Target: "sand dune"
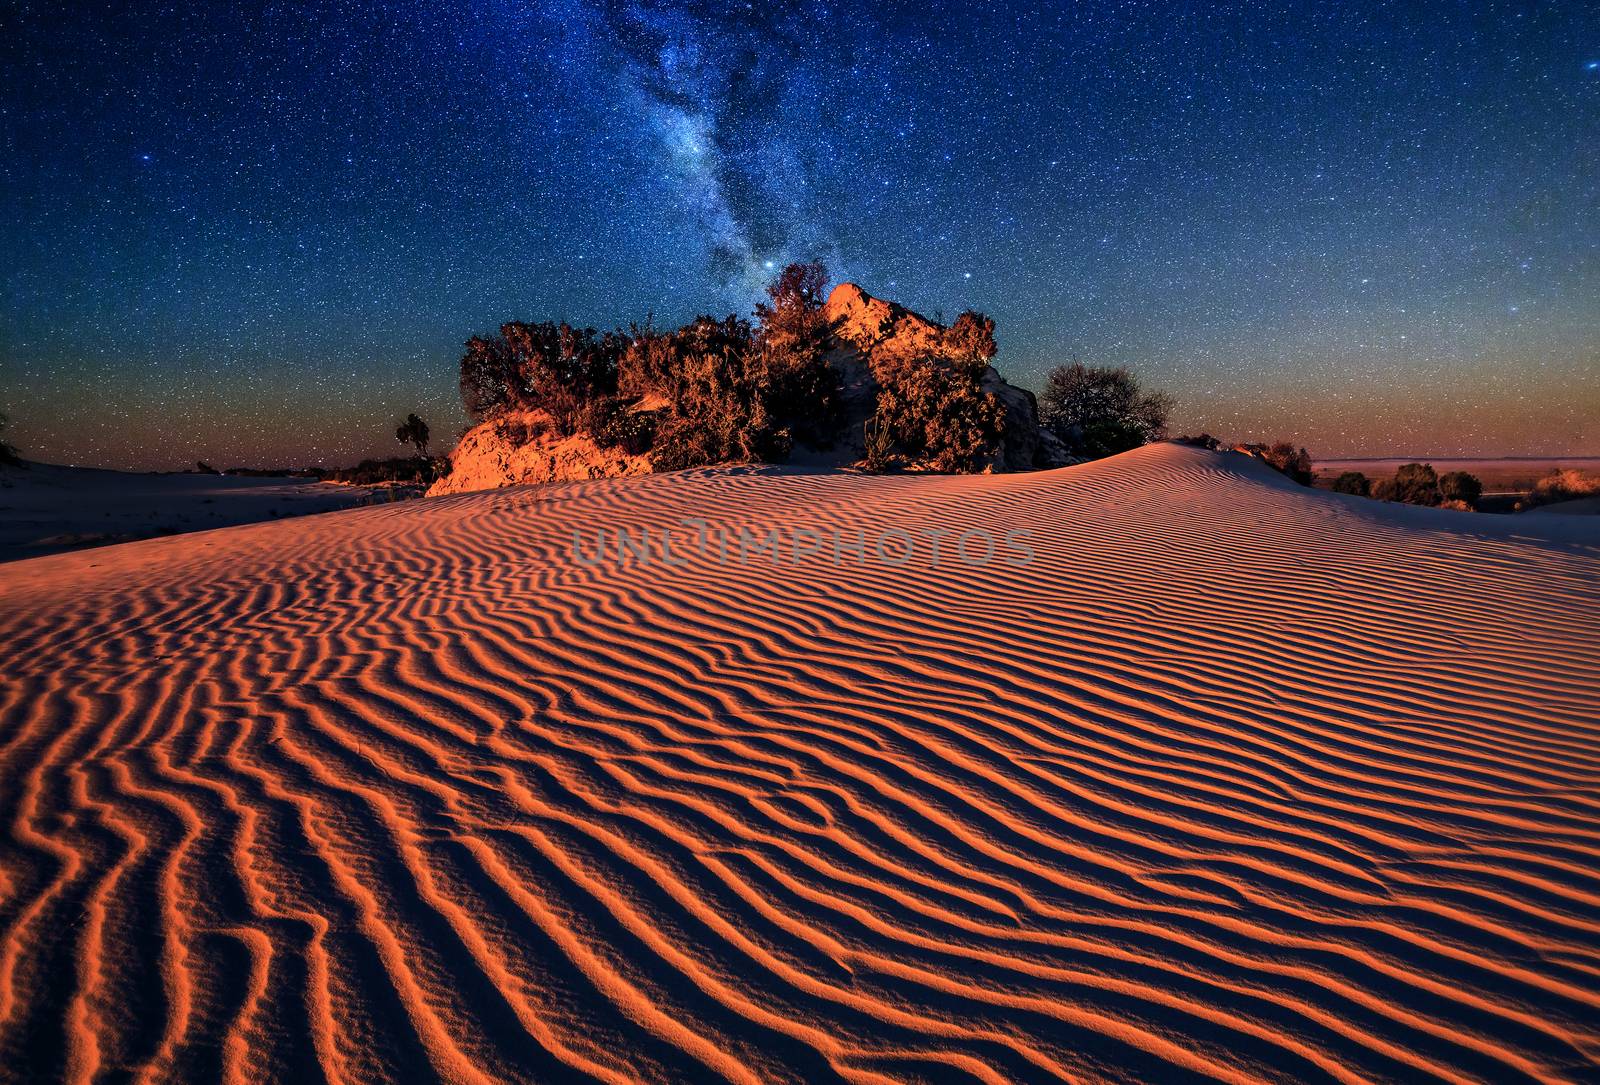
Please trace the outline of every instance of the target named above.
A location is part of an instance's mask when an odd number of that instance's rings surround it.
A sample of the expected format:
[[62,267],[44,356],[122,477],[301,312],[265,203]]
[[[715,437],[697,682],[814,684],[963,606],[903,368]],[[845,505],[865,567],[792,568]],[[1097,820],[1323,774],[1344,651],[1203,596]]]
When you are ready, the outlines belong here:
[[[1600,525],[1579,519],[1514,520],[1389,506],[1300,489],[1246,458],[1163,445],[1097,464],[1028,476],[884,478],[713,471],[467,494],[22,561],[0,568],[0,1076],[12,1080],[241,1081],[1597,1081],[1600,1065]],[[743,566],[681,546],[677,565],[572,561],[572,530],[670,528],[686,517],[751,530],[1027,532],[1031,564],[755,558]]]

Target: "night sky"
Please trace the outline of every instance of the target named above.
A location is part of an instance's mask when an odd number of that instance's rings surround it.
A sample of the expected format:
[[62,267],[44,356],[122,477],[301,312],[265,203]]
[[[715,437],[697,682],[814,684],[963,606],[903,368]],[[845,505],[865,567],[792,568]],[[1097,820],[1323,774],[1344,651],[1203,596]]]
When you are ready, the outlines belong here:
[[1179,397],[1178,428],[1245,438],[1293,437],[1319,455],[1600,454],[1600,3],[1399,4],[1072,3],[875,5],[552,2],[204,4],[0,3],[0,401],[14,441],[33,459],[119,467],[341,463],[399,452],[392,427],[415,409],[447,444],[464,423],[454,385],[462,340],[511,318],[676,324],[701,311],[750,311],[769,268],[804,257],[931,316],[977,307],[997,319],[1002,373],[1030,387],[1057,361],[1127,365]]

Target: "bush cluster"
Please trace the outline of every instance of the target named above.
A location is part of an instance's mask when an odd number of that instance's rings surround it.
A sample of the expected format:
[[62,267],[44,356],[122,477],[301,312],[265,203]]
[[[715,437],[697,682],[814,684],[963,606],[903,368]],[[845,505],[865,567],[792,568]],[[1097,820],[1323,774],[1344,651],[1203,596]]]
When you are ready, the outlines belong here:
[[1600,493],[1600,474],[1585,473],[1574,469],[1557,469],[1537,480],[1524,505],[1530,507],[1595,496]]
[[933,352],[923,355],[892,355],[872,360],[872,374],[878,386],[877,411],[868,434],[868,465],[881,467],[896,454],[943,472],[972,472],[996,462],[1005,430],[1005,411],[996,394],[982,391],[982,381],[996,350],[993,320],[969,310],[943,331]]
[[443,458],[432,458],[424,456],[364,460],[354,467],[319,472],[319,477],[332,482],[354,485],[376,485],[390,483],[429,485],[448,470],[448,461]]
[[585,431],[599,444],[637,454],[650,451],[658,469],[667,470],[726,461],[774,462],[785,458],[797,439],[823,447],[838,435],[840,394],[838,377],[824,356],[832,329],[821,313],[827,272],[818,264],[789,266],[768,289],[768,301],[757,308],[756,324],[731,315],[721,321],[705,315],[672,332],[634,326],[628,333],[575,329],[566,324],[508,323],[495,335],[470,338],[461,361],[460,388],[467,411],[480,421],[514,411],[543,411],[559,435]]
[[1372,489],[1370,481],[1364,473],[1352,471],[1342,472],[1330,486],[1332,492],[1367,497],[1372,496]]
[[[1232,449],[1259,459],[1302,485],[1311,486],[1314,476],[1312,458],[1304,447],[1296,447],[1292,442],[1282,440],[1271,443],[1255,443],[1232,445]],[[1207,433],[1196,436],[1182,436],[1175,439],[1177,443],[1213,450],[1223,447],[1223,442]],[[1365,478],[1357,473],[1347,473],[1338,480],[1345,485],[1363,487],[1339,492],[1359,492],[1365,495]]]
[[1392,479],[1381,479],[1371,485],[1370,496],[1380,500],[1412,504],[1427,507],[1446,507],[1462,510],[1473,509],[1482,495],[1482,484],[1475,476],[1463,471],[1448,472],[1441,477],[1430,464],[1411,463],[1400,466]]

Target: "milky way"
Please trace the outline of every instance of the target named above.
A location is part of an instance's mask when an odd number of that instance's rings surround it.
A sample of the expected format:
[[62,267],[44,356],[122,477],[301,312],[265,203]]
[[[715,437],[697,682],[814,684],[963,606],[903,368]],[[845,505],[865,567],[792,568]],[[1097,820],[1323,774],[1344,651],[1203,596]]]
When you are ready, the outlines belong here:
[[1004,372],[1035,387],[1050,364],[1073,358],[1130,366],[1179,397],[1179,425],[1247,438],[1292,436],[1319,454],[1600,454],[1600,14],[1590,5],[1323,3],[1230,10],[1162,3],[793,5],[543,0],[378,5],[342,0],[225,10],[140,1],[11,7],[0,15],[0,252],[0,409],[13,416],[13,439],[38,458],[116,466],[344,461],[391,451],[394,420],[416,409],[445,434],[461,424],[453,372],[462,339],[511,318],[673,323],[703,311],[749,311],[772,264],[820,257],[834,272],[936,317],[976,306],[997,318]]

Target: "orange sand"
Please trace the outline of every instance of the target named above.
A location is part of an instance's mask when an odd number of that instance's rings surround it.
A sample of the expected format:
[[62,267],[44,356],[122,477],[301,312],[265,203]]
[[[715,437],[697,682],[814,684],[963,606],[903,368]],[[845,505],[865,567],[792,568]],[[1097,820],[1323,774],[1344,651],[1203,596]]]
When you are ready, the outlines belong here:
[[[1514,520],[1380,505],[1297,488],[1245,458],[1164,445],[1088,466],[1029,476],[880,478],[713,471],[477,493],[144,542],[0,566],[0,1079],[28,1081],[1099,1081],[1595,1081],[1600,1057],[1600,521]],[[1030,530],[1034,564],[861,566],[848,562],[578,566],[569,559],[572,528],[667,527],[693,516],[734,527]]]

